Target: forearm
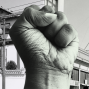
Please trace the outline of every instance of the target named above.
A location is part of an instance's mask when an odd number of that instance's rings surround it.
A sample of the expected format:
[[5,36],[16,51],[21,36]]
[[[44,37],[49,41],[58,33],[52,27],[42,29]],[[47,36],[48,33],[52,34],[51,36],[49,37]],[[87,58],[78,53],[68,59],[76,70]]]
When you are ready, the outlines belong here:
[[46,65],[44,66],[46,67],[43,67],[44,65],[42,67],[44,68],[37,68],[30,71],[30,73],[27,72],[26,76],[26,80],[25,87],[24,89],[69,89],[70,85],[70,75],[62,73],[62,72],[56,69]]

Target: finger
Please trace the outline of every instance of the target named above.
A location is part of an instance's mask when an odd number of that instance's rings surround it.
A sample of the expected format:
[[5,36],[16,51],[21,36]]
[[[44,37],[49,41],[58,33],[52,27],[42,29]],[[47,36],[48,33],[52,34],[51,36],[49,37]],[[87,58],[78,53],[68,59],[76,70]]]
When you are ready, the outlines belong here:
[[[55,13],[55,10],[51,7],[53,6],[49,6],[47,5],[43,7],[39,10],[46,13]],[[37,29],[39,29],[43,34],[44,32],[47,28],[48,27],[39,27],[38,25]]]
[[[68,61],[69,59],[70,63],[72,63],[73,64],[76,59],[78,52],[79,42],[78,33],[77,32],[71,25],[67,24],[62,27],[62,28],[55,37],[55,39],[54,40],[58,50],[59,50],[59,54],[63,52],[64,56],[67,55],[66,57],[68,57],[67,60]],[[62,48],[62,52],[61,50]],[[65,59],[66,61],[66,58]]]
[[47,5],[45,6],[44,7],[39,10],[42,11],[43,11],[47,13],[55,13],[55,10],[50,6]]
[[57,34],[54,39],[55,44],[59,47],[62,47],[63,48],[68,46],[71,42],[72,41],[74,40],[76,36],[76,32],[74,28],[70,25],[69,24],[65,24]]
[[56,15],[57,13],[57,18],[53,23],[46,27],[46,32],[45,30],[44,34],[47,38],[51,40],[52,39],[55,37],[58,32],[62,27],[64,25],[68,23],[67,17],[65,16],[66,15],[61,12],[57,12]]
[[50,24],[55,20],[57,16],[54,14],[48,13],[42,12],[44,11],[39,11],[33,8],[29,7],[26,9],[25,9],[24,13],[23,13],[27,21],[33,25],[35,27],[39,26],[40,27],[46,26]]
[[69,43],[69,44],[65,50],[67,51],[65,52],[68,52],[74,59],[75,61],[78,53],[79,43],[79,39],[77,34],[75,38],[75,39]]

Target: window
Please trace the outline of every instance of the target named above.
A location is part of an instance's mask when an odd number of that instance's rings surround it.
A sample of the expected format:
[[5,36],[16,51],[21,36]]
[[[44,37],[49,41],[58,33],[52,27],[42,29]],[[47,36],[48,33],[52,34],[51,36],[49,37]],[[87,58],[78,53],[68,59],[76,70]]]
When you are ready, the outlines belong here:
[[84,81],[86,78],[86,72],[82,71],[80,73],[80,83],[83,83],[84,85]]
[[73,69],[71,77],[73,81],[74,80],[79,81],[79,70],[77,69]]
[[55,0],[46,0],[46,5],[52,6],[56,11],[57,9],[57,1]]

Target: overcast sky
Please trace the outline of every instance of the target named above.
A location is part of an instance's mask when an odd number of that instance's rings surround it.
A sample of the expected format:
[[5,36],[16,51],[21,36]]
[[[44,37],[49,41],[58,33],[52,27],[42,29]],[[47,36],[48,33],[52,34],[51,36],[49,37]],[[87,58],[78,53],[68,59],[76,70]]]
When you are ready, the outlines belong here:
[[[69,22],[70,23],[71,23],[78,32],[80,41],[80,47],[84,49],[89,42],[89,24],[88,26],[89,22],[89,0],[65,0],[64,8],[64,12],[68,18]],[[40,4],[43,4],[42,0],[41,1],[40,3],[39,1],[41,0],[0,0],[0,6],[3,6],[5,8],[10,8],[12,9],[9,10],[13,10],[15,11],[19,9],[24,9],[22,8],[28,6],[26,5],[19,7],[15,7],[16,6],[22,5],[24,4],[31,3],[37,1],[38,1],[36,4],[43,6]],[[89,46],[85,49],[88,50],[89,50]],[[11,8],[12,7],[14,7],[16,8],[12,8]],[[27,4],[29,5],[31,4]]]

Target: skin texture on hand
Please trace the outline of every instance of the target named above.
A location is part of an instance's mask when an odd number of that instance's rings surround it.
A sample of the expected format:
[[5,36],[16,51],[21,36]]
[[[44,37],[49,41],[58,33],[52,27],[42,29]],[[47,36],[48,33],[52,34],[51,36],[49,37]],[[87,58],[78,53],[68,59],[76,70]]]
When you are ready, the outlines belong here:
[[56,12],[49,6],[45,6],[41,9],[37,6],[33,5],[26,8],[25,9],[22,14],[18,19],[13,26],[10,31],[10,35],[19,54],[25,66],[26,70],[26,78],[25,89],[69,89],[70,80],[71,74],[71,72],[73,68],[73,64],[77,56],[79,43],[78,36],[78,35],[75,29],[69,24],[68,25],[68,21],[64,13],[60,12]]

